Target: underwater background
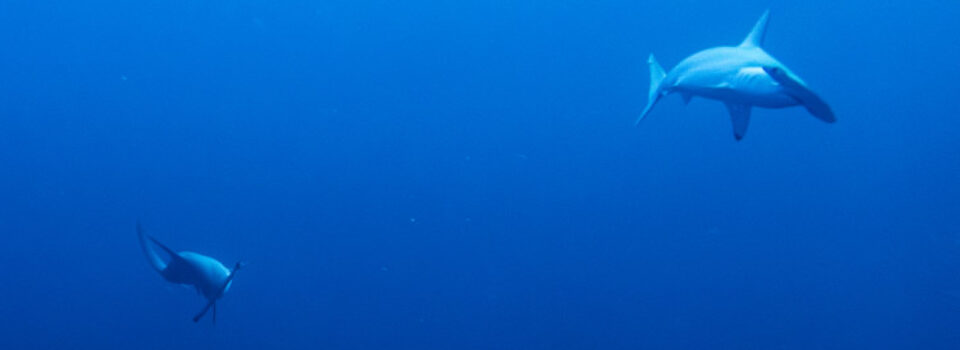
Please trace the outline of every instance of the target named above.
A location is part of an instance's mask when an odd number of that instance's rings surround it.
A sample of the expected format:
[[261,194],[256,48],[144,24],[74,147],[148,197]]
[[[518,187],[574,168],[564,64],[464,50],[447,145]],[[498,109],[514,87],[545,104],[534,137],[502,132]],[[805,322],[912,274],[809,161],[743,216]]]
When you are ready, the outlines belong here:
[[[0,349],[952,349],[960,346],[960,143],[960,1],[625,1],[149,0],[143,1],[3,0],[0,11]],[[798,74],[833,107],[839,122],[825,125],[801,108],[756,109],[745,139],[735,142],[726,110],[720,102],[698,99],[685,106],[678,96],[666,97],[638,128],[631,125],[647,101],[647,56],[652,52],[667,69],[702,48],[739,43],[767,7],[772,11],[764,48]],[[173,249],[202,252],[230,264],[248,261],[219,305],[218,323],[189,321],[205,302],[194,291],[165,283],[146,263],[134,234],[136,222]]]

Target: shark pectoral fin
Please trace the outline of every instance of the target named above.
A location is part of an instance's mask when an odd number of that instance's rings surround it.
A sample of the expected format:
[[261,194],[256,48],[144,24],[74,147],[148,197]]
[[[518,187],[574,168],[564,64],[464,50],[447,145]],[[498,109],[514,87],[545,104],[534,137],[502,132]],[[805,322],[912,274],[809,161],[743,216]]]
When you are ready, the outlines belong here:
[[215,309],[216,300],[214,299],[209,301],[203,309],[197,314],[193,317],[193,322],[197,322],[206,314],[208,310],[212,307],[214,307],[214,311]]
[[734,135],[737,141],[740,141],[746,133],[750,118],[751,108],[749,105],[743,104],[726,103],[726,105],[730,114],[733,127]]
[[685,105],[689,104],[693,97],[694,96],[690,93],[682,93],[681,96],[683,101]]
[[217,304],[215,300],[213,300],[208,302],[208,303],[198,314],[193,317],[193,322],[198,322],[205,314],[208,310],[212,309],[212,323],[216,325],[217,313]]
[[836,118],[830,107],[818,96],[804,84],[791,77],[784,69],[777,67],[763,67],[764,71],[785,88],[785,92],[796,99],[813,115],[824,122],[831,123],[835,122]]

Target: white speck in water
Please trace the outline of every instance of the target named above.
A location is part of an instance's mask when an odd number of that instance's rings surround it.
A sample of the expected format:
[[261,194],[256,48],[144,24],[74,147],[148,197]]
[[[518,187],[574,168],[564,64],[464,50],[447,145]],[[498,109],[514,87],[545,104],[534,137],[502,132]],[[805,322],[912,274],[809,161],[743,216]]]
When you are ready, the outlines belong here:
[[409,218],[409,220],[411,223],[415,223],[416,222],[416,218],[411,218],[413,217]]

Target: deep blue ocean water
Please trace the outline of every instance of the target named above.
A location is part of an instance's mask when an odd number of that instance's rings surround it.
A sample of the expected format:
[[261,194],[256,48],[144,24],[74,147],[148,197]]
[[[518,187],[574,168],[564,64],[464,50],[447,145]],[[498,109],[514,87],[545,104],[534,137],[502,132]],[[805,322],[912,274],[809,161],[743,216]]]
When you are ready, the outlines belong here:
[[[219,0],[73,1],[3,0],[0,4],[0,321],[0,349],[953,349],[960,347],[960,121],[960,3],[953,1],[551,1]],[[799,74],[833,107],[839,122],[823,124],[801,108],[755,111],[748,135],[738,143],[733,137],[723,104],[697,98],[686,107],[678,96],[666,97],[638,128],[631,125],[647,101],[647,57],[652,51],[667,69],[691,53],[713,46],[738,44],[767,7],[772,13],[764,48]],[[248,261],[219,305],[218,323],[189,321],[205,302],[194,291],[165,283],[145,262],[134,234],[136,221],[173,249],[198,251],[228,263]]]

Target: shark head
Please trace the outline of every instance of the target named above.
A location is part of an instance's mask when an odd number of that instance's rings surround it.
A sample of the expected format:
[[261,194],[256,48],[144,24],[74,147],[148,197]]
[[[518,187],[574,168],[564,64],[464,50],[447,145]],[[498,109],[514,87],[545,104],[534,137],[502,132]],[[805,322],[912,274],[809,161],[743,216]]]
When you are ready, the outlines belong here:
[[812,115],[821,120],[828,123],[832,123],[836,121],[835,116],[831,109],[820,97],[807,87],[806,83],[797,76],[791,72],[786,67],[776,66],[767,66],[763,68],[763,71],[784,88],[784,93],[798,100]]
[[[774,80],[783,85],[783,82],[788,81],[794,82],[798,84],[804,88],[807,88],[807,84],[797,75],[788,69],[787,67],[781,64],[779,65],[771,65],[763,66],[760,68]],[[786,85],[792,85],[791,83]]]

